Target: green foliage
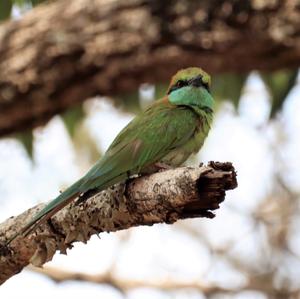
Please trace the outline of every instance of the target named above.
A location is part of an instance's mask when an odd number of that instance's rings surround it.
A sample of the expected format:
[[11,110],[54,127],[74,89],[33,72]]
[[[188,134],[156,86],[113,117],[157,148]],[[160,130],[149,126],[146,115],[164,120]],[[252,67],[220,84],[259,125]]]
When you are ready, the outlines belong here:
[[47,0],[11,0],[9,1],[13,3],[11,4],[14,4],[20,7],[24,7],[26,5],[30,5],[35,6],[44,2],[49,1]]
[[[272,105],[271,109],[270,118],[273,118],[276,114],[281,108],[288,94],[295,84],[297,78],[298,70],[282,70],[268,73],[260,73],[261,76],[269,92],[272,99]],[[212,93],[214,97],[217,101],[217,103],[224,99],[232,101],[232,102],[237,109],[239,103],[243,87],[246,81],[248,74],[238,74],[226,73],[228,74],[213,75]]]
[[87,169],[88,168],[93,164],[101,157],[101,153],[96,143],[95,139],[91,134],[86,125],[84,121],[83,121],[78,124],[72,140],[77,156],[77,161],[79,161],[79,163],[87,165]]
[[42,3],[46,1],[47,0],[31,0],[31,3],[33,7]]
[[168,84],[166,83],[159,83],[161,84],[156,84],[155,87],[155,99],[159,99],[166,95],[168,88]]
[[9,0],[0,0],[0,21],[2,21],[10,17],[12,8],[12,2]]
[[31,6],[33,7],[44,2],[45,2],[50,0],[0,0],[0,21],[2,21],[9,18],[11,15],[12,9],[15,4],[17,6],[21,8],[27,7],[26,6],[30,8]]
[[[69,134],[73,143],[75,149],[79,157],[84,157],[89,161],[86,161],[88,165],[93,164],[100,157],[100,153],[94,140],[86,126],[84,120],[86,116],[85,112],[83,108],[83,104],[75,107],[71,108],[61,115],[62,119]],[[84,160],[83,158],[80,160]]]
[[228,100],[232,101],[235,107],[237,108],[238,106],[243,87],[247,78],[248,74],[243,74],[223,73],[225,74],[214,75],[212,78],[212,94],[214,98],[215,98],[217,102],[223,100]]
[[[116,102],[118,106],[121,106],[122,111],[130,112],[136,114],[140,112],[144,109],[143,105],[141,105],[140,96],[139,97],[139,92],[137,89],[137,91],[129,93],[123,95],[118,97]],[[154,100],[156,100],[161,98],[165,96],[168,88],[168,84],[166,83],[160,83],[155,85],[155,89]]]
[[25,4],[29,4],[32,2],[29,0],[10,0],[14,6],[15,5],[16,5],[20,7],[27,5]]
[[272,101],[272,106],[270,114],[270,118],[273,118],[276,114],[282,107],[285,100],[290,91],[295,84],[297,78],[298,70],[282,70],[269,73],[262,73],[260,74],[269,91]]
[[[139,92],[137,89],[136,91],[117,96],[115,101],[116,105],[122,109],[124,111],[136,114],[140,112],[141,110],[139,99]],[[120,104],[121,102],[121,106]]]
[[80,106],[78,106],[71,108],[61,115],[62,118],[66,128],[71,137],[73,139],[77,126],[81,123],[85,116],[85,113],[81,104]]
[[32,130],[28,130],[23,132],[18,133],[15,135],[16,139],[20,141],[24,147],[25,150],[31,160],[33,159],[33,145],[34,139],[33,132]]

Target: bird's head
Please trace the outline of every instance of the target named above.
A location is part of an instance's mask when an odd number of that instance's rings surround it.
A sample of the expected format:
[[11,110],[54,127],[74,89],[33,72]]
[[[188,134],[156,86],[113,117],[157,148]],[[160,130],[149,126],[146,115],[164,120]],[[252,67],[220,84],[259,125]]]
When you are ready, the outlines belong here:
[[172,78],[169,86],[168,93],[169,94],[175,90],[182,88],[186,86],[202,87],[208,90],[209,91],[210,90],[211,80],[210,75],[208,74],[200,68],[194,67],[188,67],[190,68],[183,69],[178,71]]
[[172,78],[167,92],[170,102],[174,104],[181,105],[194,105],[202,107],[207,107],[212,109],[213,103],[213,99],[210,93],[210,89],[211,81],[210,75],[208,74],[200,68],[194,67],[190,67],[185,69],[179,70]]

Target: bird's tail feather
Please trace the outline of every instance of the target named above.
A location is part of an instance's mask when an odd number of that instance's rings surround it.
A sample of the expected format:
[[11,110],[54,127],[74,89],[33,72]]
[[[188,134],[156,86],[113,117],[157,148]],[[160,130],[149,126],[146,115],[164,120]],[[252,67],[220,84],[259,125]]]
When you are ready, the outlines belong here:
[[82,182],[82,179],[76,182],[68,188],[57,197],[44,207],[41,211],[36,214],[32,220],[28,223],[18,232],[9,239],[6,243],[6,245],[10,244],[14,239],[20,235],[26,236],[34,230],[40,225],[45,222],[49,219],[56,213],[80,195],[79,188]]

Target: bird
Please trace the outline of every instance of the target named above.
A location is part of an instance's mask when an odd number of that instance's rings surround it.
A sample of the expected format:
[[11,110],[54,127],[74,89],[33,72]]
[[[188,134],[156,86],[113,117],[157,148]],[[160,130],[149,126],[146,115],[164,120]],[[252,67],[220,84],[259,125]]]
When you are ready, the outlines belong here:
[[199,67],[189,67],[180,70],[172,77],[165,96],[156,101],[145,110],[136,116],[115,138],[105,153],[86,174],[51,201],[8,241],[7,245],[20,235],[26,236],[68,204],[76,199],[80,202],[86,198],[89,194],[99,192],[118,183],[125,181],[132,176],[152,173],[168,167],[178,167],[187,160],[190,155],[199,151],[208,135],[213,119],[214,100],[210,92],[211,82],[211,76]]

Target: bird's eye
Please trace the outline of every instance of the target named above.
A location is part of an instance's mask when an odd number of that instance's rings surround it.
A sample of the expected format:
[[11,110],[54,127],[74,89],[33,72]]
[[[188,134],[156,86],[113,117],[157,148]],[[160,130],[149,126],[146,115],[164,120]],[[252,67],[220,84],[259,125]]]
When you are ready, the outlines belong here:
[[182,80],[178,80],[180,81],[177,81],[176,86],[179,87],[183,87],[185,84],[186,83]]
[[179,80],[175,83],[174,84],[169,90],[168,93],[169,95],[171,92],[180,88],[188,85],[188,82],[184,80]]

